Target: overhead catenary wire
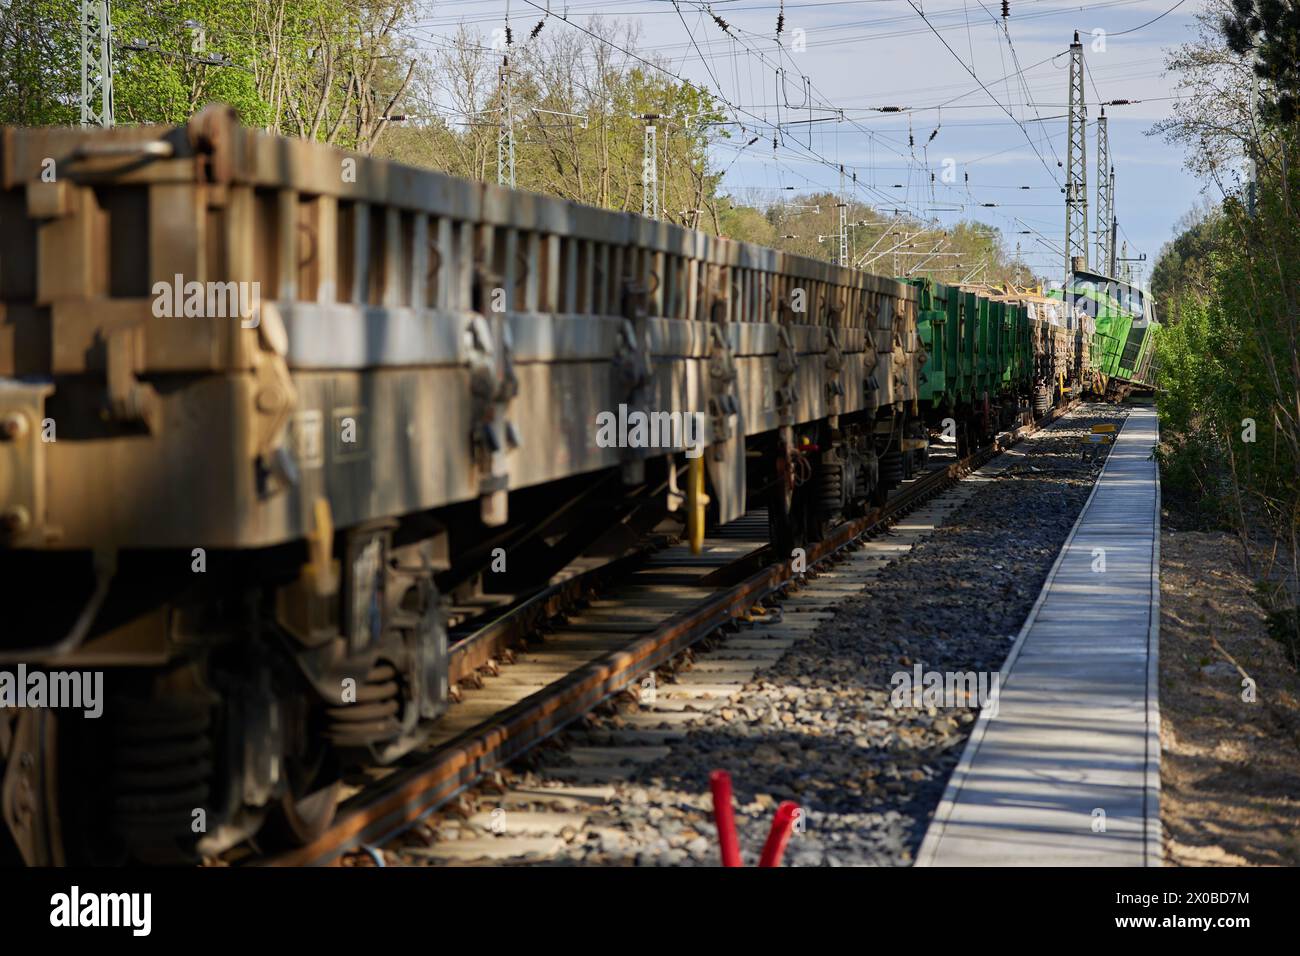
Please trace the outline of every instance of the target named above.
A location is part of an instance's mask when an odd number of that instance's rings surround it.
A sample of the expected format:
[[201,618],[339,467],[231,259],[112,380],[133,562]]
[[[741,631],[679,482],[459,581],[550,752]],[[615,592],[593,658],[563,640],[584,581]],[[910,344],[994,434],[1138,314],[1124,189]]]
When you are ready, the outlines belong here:
[[1056,173],[1042,156],[1021,121],[1015,117],[1007,107],[1001,103],[988,87],[969,66],[965,63],[942,35],[933,28],[925,14],[913,0],[905,0],[931,29],[934,34],[959,63],[965,68],[988,95],[1016,124],[1020,128],[1040,162],[1052,178],[1059,183]]
[[[583,25],[566,18],[560,18],[563,22],[594,39],[647,66],[670,77],[687,87],[721,101],[726,109],[736,115],[743,113],[759,126],[772,126],[761,116],[734,103],[722,93],[721,89],[714,91],[703,88],[666,68],[662,65],[611,40],[595,33]],[[829,169],[838,169],[838,165],[823,155],[810,145],[794,141],[801,148],[809,153],[823,166]],[[532,0],[523,1],[540,10],[544,9]],[[856,179],[855,187],[860,190],[865,190],[865,185]],[[903,205],[910,208],[912,204],[905,201]]]

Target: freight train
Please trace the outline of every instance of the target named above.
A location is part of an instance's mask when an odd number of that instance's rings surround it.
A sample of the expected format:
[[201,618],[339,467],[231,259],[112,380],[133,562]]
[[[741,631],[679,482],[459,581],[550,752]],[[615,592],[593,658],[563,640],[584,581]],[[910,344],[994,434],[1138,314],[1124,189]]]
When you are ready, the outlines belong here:
[[414,749],[450,704],[448,621],[537,588],[579,558],[591,565],[628,554],[651,528],[692,534],[765,507],[777,553],[817,536],[840,517],[864,512],[924,463],[931,433],[948,430],[967,450],[1083,389],[1090,371],[1086,337],[1050,299],[882,277],[621,213],[478,183],[243,128],[228,109],[212,106],[179,127],[0,129],[0,681],[39,671],[66,691],[102,680],[102,699],[82,708],[0,706],[0,790],[9,852],[30,864],[195,860],[255,837],[261,845],[310,840],[330,823],[345,773],[395,762]]

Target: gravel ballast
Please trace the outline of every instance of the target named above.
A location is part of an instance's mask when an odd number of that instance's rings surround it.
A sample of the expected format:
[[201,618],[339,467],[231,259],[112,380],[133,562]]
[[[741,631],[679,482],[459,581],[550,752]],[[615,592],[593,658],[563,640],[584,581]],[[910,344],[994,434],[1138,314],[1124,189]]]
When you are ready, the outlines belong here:
[[[892,699],[896,674],[970,672],[992,676],[999,670],[1091,488],[1101,465],[1082,461],[1081,446],[1092,424],[1121,423],[1127,410],[1110,404],[1083,405],[1054,426],[1029,436],[989,466],[1002,469],[993,477],[977,477],[967,500],[935,529],[877,572],[863,594],[843,597],[811,618],[819,623],[772,664],[687,728],[664,723],[663,751],[650,760],[627,760],[622,779],[609,779],[603,801],[545,800],[547,788],[569,793],[553,771],[575,763],[562,744],[537,751],[509,779],[509,789],[539,794],[536,809],[573,816],[573,825],[552,827],[543,851],[525,854],[539,863],[558,864],[717,865],[718,854],[710,807],[709,772],[728,770],[734,783],[743,862],[754,866],[778,802],[791,799],[801,807],[801,819],[785,853],[785,865],[910,865],[978,713],[978,702],[964,698],[918,708]],[[594,717],[567,738],[582,747],[622,745],[637,704],[629,700]],[[479,812],[461,821],[445,820],[427,836],[439,841],[487,837]],[[778,623],[742,629],[732,639],[744,639]],[[634,729],[643,736],[655,727],[641,716]],[[488,795],[477,803],[481,811],[493,806]],[[707,651],[696,655],[696,669],[710,657]],[[801,618],[791,610],[784,622]]]

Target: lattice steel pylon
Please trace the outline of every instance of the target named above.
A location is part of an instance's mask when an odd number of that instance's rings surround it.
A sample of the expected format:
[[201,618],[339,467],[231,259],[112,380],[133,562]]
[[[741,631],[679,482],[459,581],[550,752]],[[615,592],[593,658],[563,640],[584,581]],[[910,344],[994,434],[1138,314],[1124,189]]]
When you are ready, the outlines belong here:
[[1067,175],[1066,194],[1065,269],[1067,280],[1075,257],[1081,258],[1084,268],[1088,263],[1088,235],[1086,137],[1086,106],[1084,98],[1083,48],[1076,30],[1070,47],[1068,139],[1066,169]]
[[516,186],[515,163],[515,144],[513,103],[511,90],[509,58],[505,56],[500,70],[501,118],[498,135],[497,154],[498,185],[507,185],[512,188]]
[[1098,264],[1100,269],[1103,265],[1107,269],[1106,275],[1114,276],[1116,268],[1116,237],[1117,225],[1115,215],[1115,169],[1111,164],[1109,172],[1107,195],[1110,214],[1109,218],[1108,239],[1106,250],[1106,258]]
[[1096,241],[1096,265],[1099,270],[1106,270],[1107,276],[1113,276],[1113,255],[1112,242],[1114,207],[1114,169],[1109,163],[1108,132],[1107,118],[1103,106],[1097,122],[1097,178]]
[[847,210],[847,206],[845,190],[845,173],[843,165],[839,167],[840,177],[840,195],[837,203],[838,211],[838,253],[836,264],[842,266],[848,266]]
[[839,212],[838,251],[837,265],[848,266],[848,260],[847,207],[847,203],[841,200],[837,205]]
[[112,71],[111,64],[111,20],[108,0],[81,0],[80,8],[81,34],[81,126],[113,127],[114,123]]
[[[655,219],[660,217],[659,199],[657,175],[657,127],[648,121],[644,129],[643,160],[642,182],[643,186],[643,216]],[[653,117],[648,113],[645,118],[650,121]]]

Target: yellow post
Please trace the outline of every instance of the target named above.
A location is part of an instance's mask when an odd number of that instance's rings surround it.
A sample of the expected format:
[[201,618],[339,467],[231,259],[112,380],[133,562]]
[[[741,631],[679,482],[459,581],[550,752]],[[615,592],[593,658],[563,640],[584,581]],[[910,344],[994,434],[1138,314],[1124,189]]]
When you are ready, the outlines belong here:
[[687,492],[687,528],[691,554],[701,554],[704,539],[705,521],[705,508],[708,502],[704,489],[704,462],[702,454],[688,459]]
[[332,518],[332,512],[328,499],[319,496],[314,503],[315,528],[307,535],[308,561],[303,570],[303,575],[316,594],[323,595],[332,595],[338,587],[339,575],[339,562],[332,558],[334,528]]

